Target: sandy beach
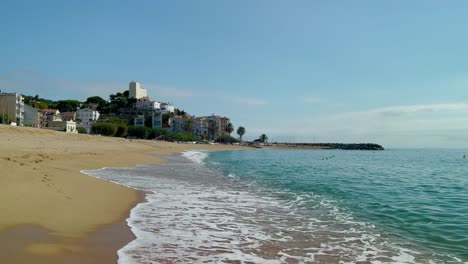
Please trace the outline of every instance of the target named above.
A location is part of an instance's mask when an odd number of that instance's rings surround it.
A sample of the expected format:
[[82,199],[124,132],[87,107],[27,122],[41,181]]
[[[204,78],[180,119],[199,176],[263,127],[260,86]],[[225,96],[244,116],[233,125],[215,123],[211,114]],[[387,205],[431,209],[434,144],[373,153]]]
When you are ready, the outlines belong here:
[[217,150],[243,148],[234,146],[216,145],[196,145],[127,139],[63,133],[40,129],[0,125],[0,262],[5,263],[115,263],[117,259],[116,251],[134,238],[125,222],[131,208],[144,199],[144,193],[126,187],[108,182],[80,173],[81,170],[90,170],[105,167],[127,167],[142,164],[152,164],[159,163],[161,159],[151,154],[169,154],[191,149]]

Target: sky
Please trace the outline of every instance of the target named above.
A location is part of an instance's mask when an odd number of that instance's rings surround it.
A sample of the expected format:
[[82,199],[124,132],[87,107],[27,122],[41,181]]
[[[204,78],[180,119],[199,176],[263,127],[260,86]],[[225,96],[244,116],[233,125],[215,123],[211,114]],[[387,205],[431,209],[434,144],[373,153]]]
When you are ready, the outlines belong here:
[[109,94],[127,90],[129,81],[139,81],[152,99],[169,102],[195,116],[215,114],[230,117],[235,128],[241,125],[246,128],[246,138],[253,139],[265,132],[271,141],[296,142],[370,142],[380,144],[387,148],[468,148],[468,27],[468,1],[397,0],[393,1],[356,0],[352,1],[299,1],[255,0],[221,1],[217,0],[175,1],[40,1],[2,0],[0,5],[0,89],[4,92],[14,92],[54,99],[84,99],[96,95],[107,99]]

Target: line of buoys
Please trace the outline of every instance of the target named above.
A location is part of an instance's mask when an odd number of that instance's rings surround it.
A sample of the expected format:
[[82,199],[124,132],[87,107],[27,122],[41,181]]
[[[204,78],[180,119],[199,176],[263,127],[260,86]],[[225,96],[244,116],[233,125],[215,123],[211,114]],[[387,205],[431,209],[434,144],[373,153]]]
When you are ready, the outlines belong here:
[[335,157],[335,155],[332,156],[320,159],[323,160],[327,160]]

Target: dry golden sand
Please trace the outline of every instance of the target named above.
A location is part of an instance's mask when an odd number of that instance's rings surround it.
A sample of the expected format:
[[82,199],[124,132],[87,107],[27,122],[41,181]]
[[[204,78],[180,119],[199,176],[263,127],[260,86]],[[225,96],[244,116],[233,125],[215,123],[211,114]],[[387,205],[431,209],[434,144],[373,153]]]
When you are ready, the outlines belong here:
[[[115,263],[117,250],[133,238],[124,221],[130,211],[143,197],[141,192],[82,174],[79,170],[94,169],[105,167],[126,167],[141,164],[159,163],[160,159],[151,154],[168,154],[201,147],[197,145],[179,144],[163,142],[125,139],[63,133],[48,130],[0,125],[0,263]],[[215,150],[242,148],[222,145],[203,145],[202,149]]]

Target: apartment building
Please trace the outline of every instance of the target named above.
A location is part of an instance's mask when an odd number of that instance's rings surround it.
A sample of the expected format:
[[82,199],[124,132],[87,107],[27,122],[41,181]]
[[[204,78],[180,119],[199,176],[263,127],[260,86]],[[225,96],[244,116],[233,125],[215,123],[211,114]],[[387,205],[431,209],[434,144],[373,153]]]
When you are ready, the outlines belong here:
[[4,124],[8,124],[15,123],[18,125],[23,126],[24,124],[24,99],[20,94],[16,93],[0,93],[0,116],[3,116],[2,120]]

